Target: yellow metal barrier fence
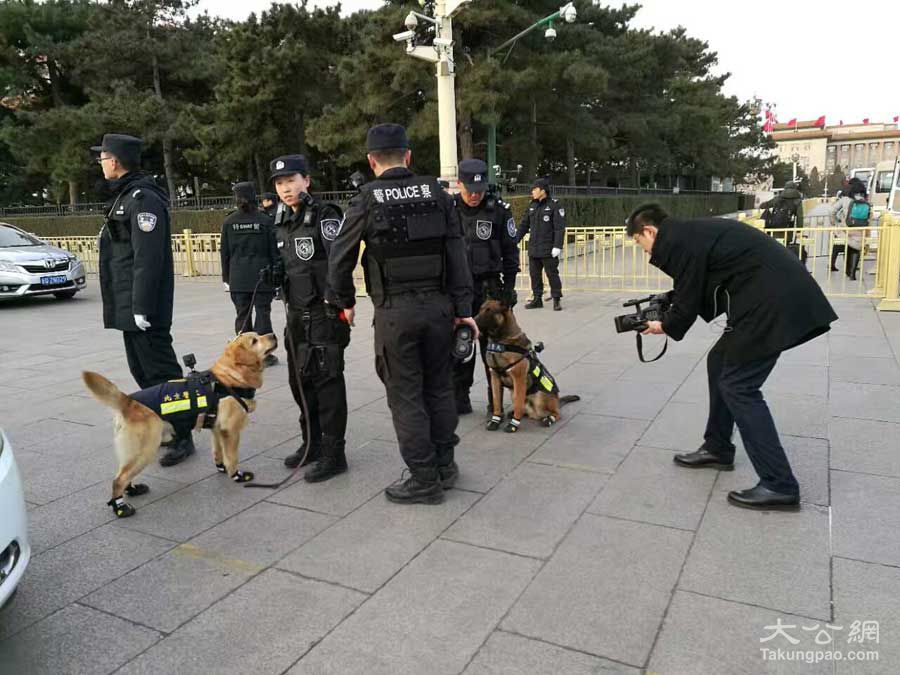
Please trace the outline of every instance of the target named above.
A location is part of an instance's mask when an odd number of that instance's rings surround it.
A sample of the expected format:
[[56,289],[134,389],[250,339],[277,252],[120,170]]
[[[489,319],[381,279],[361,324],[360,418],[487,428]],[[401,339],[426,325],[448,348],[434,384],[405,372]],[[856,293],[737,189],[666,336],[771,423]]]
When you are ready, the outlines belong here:
[[[900,218],[885,213],[877,227],[865,228],[831,227],[827,216],[806,219],[806,227],[765,231],[797,254],[827,294],[834,297],[865,297],[882,299],[878,309],[900,312]],[[626,235],[624,227],[571,227],[567,229],[560,261],[560,271],[565,291],[618,291],[630,293],[658,292],[672,288],[671,279],[649,264],[649,256]],[[172,234],[175,274],[186,276],[220,276],[219,234],[197,234],[185,229],[181,234]],[[98,261],[97,240],[93,237],[49,237],[45,241],[79,256],[88,272],[96,274]],[[529,290],[527,238],[520,245],[520,261],[523,272],[517,279],[518,289]],[[856,280],[844,274],[846,255],[853,250],[861,250],[862,254]],[[832,250],[838,251],[838,272],[830,271]],[[759,219],[745,218],[747,224],[763,229]],[[362,273],[357,268],[357,286],[362,291]]]

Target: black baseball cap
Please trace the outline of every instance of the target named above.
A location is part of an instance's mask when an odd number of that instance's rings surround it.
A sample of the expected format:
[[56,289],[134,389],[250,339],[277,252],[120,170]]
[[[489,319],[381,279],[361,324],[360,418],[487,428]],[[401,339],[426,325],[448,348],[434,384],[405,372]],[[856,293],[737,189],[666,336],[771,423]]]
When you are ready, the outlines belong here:
[[459,179],[469,192],[478,193],[484,193],[488,188],[488,168],[485,162],[479,159],[472,158],[461,161],[458,168],[459,175]]
[[107,152],[131,166],[139,166],[143,144],[143,140],[130,135],[109,133],[104,135],[100,146],[92,146],[91,150],[96,153]]
[[549,194],[550,190],[550,180],[547,178],[539,178],[534,181],[532,185],[532,189],[539,188],[543,190]]
[[288,155],[277,157],[270,162],[270,170],[271,174],[269,178],[270,181],[277,177],[298,174],[305,176],[309,176],[309,167],[305,155]]
[[409,140],[405,128],[401,125],[389,123],[384,123],[372,127],[368,130],[366,142],[367,151],[371,152],[376,151],[394,149],[406,149],[410,148]]
[[259,196],[261,200],[267,200],[276,201],[277,199],[276,195],[274,193],[270,192],[264,192],[259,195]]

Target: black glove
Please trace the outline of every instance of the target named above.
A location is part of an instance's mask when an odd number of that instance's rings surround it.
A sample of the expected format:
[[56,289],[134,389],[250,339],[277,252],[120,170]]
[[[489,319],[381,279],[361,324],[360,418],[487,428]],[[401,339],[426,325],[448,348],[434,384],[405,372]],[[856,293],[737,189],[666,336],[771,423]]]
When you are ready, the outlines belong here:
[[511,309],[517,304],[518,298],[515,288],[508,288],[504,293],[506,306]]

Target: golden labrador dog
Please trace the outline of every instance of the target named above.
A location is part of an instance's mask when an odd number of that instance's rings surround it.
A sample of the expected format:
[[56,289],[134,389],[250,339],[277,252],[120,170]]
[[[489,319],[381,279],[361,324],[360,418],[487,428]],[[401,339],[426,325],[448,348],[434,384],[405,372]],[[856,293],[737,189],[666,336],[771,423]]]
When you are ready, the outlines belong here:
[[502,419],[504,388],[513,390],[513,407],[512,416],[504,431],[511,433],[516,432],[524,415],[541,422],[545,426],[551,426],[561,419],[560,408],[566,403],[581,400],[576,394],[560,397],[558,387],[552,375],[540,361],[536,353],[543,347],[536,349],[518,324],[512,309],[500,300],[489,299],[483,303],[476,318],[476,322],[481,332],[487,339],[486,360],[490,373],[492,408],[492,417],[487,426],[488,431],[498,430]]
[[94,397],[114,410],[114,437],[119,470],[113,482],[111,505],[117,517],[124,518],[135,514],[135,509],[123,499],[125,495],[132,497],[149,492],[148,486],[131,482],[155,456],[161,442],[172,438],[173,423],[181,428],[211,428],[213,456],[217,468],[237,482],[251,481],[254,474],[237,469],[240,435],[248,420],[248,416],[255,408],[254,391],[262,386],[263,360],[278,347],[275,335],[260,335],[251,332],[242,334],[232,340],[210,370],[202,373],[192,373],[186,379],[163,383],[128,396],[102,375],[87,371],[81,373],[85,384]]

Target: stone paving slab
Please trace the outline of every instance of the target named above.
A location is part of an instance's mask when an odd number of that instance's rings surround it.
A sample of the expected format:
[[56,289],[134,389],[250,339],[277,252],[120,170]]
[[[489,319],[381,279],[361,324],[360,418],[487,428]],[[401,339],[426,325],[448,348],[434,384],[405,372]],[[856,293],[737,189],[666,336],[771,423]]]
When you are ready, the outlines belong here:
[[161,635],[151,629],[142,627],[78,604],[72,604],[29,628],[14,638],[0,643],[0,673],[29,675],[54,675],[84,673],[106,673],[111,672],[158,641]]
[[363,594],[336,586],[301,578],[276,570],[269,569],[158,643],[119,671],[123,675],[174,673],[184,675],[235,674],[274,675],[283,672],[305,652],[355,609],[366,598]]
[[392,675],[408,674],[418,675],[426,670],[433,675],[460,673],[535,574],[540,563],[535,560],[446,541],[436,541],[354,614],[316,646],[290,671],[290,675],[359,672]]
[[[399,511],[395,505],[378,495],[335,525],[323,532],[279,562],[277,566],[310,577],[336,583],[370,593],[376,591],[474,504],[480,495],[459,490],[450,490],[444,503],[438,506],[418,505]],[[364,557],[357,553],[361,550],[368,552]]]
[[831,476],[833,508],[834,553],[839,556],[871,562],[900,566],[900,538],[889,533],[900,533],[900,479],[851,473],[842,471],[833,471]]
[[828,545],[829,524],[827,511],[815,506],[806,506],[798,513],[772,512],[755,512],[730,506],[721,494],[719,499],[711,499],[684,568],[679,588],[731,600],[821,619],[830,618],[830,563]]
[[524,673],[531,675],[600,675],[616,673],[623,675],[638,675],[641,670],[579,652],[562,648],[548,643],[526,638],[501,631],[495,631],[465,671],[463,675],[520,675]]
[[636,446],[587,510],[591,513],[687,530],[696,530],[704,513],[717,472],[709,470],[687,470],[677,467],[671,459],[671,453],[659,449]]
[[833,382],[844,382],[864,384],[876,384],[894,386],[900,386],[900,367],[894,358],[871,358],[851,356],[846,356],[835,360],[830,369],[830,376]]
[[822,621],[683,591],[676,591],[649,665],[647,673],[706,675],[720,675],[724,673],[737,673],[751,675],[832,675],[832,663],[807,664],[795,661],[763,661],[761,649],[793,648],[792,644],[780,636],[766,643],[759,642],[773,634],[774,630],[767,630],[766,626],[775,626],[777,622],[794,627],[786,630],[788,635],[797,640],[806,637],[805,649],[815,644],[812,638],[816,633],[803,633],[802,626],[824,625]]
[[610,659],[636,667],[643,666],[669,600],[691,540],[691,533],[650,525],[629,522],[586,514],[579,521],[529,587],[501,625],[502,629]]
[[831,467],[835,469],[900,477],[900,424],[845,418],[832,418],[829,431],[831,454]]
[[647,425],[647,421],[604,416],[589,414],[585,411],[569,420],[565,427],[556,433],[552,443],[547,443],[531,457],[532,461],[608,473],[614,472],[642,434]]
[[466,513],[445,533],[444,537],[451,540],[538,558],[547,558],[606,481],[605,475],[525,462],[510,474],[473,508]]

